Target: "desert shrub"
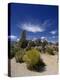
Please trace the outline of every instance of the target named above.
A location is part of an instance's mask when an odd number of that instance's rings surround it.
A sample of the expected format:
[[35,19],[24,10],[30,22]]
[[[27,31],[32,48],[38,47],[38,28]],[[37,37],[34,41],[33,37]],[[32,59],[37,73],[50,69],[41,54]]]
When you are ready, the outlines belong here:
[[59,51],[58,47],[56,47],[56,51]]
[[30,41],[28,44],[29,48],[31,47],[35,47],[35,45],[34,41]]
[[31,50],[31,48],[35,47],[35,45],[34,41],[29,41],[27,46],[26,49],[25,47],[26,51]]
[[14,51],[15,50],[11,49],[10,54],[10,58],[13,58],[14,56]]
[[42,43],[42,50],[45,54],[46,47],[48,43],[47,40],[44,40]]
[[47,47],[46,52],[49,54],[54,55],[53,49],[49,47]]
[[19,41],[19,44],[21,48],[26,48],[28,43],[28,41],[26,39],[26,31],[24,29],[21,34],[21,37]]
[[27,64],[27,68],[31,70],[34,69],[39,69],[39,66],[44,65],[43,61],[40,59],[40,55],[39,51],[36,50],[36,49],[32,49],[28,51],[27,51],[23,58],[23,59],[26,63]]
[[23,62],[23,57],[25,53],[26,52],[22,49],[21,49],[17,51],[15,55],[16,62]]
[[28,45],[25,49],[26,51],[31,50],[31,47],[29,46]]
[[26,40],[21,40],[19,43],[21,48],[23,48],[23,49],[27,47],[28,41]]
[[42,44],[41,39],[37,39],[35,42],[36,46],[41,46]]
[[39,51],[40,53],[42,48],[38,47],[37,47],[34,48]]
[[53,50],[58,52],[58,47],[53,47]]
[[15,53],[21,50],[21,48],[16,46],[15,47]]
[[10,52],[8,54],[8,58],[11,59],[15,56],[15,49],[13,45],[11,45],[10,48]]

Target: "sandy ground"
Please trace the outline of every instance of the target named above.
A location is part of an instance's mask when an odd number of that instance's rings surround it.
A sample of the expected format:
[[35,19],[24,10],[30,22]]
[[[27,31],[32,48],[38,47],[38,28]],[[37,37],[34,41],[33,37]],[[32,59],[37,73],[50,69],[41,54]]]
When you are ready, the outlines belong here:
[[42,54],[41,57],[45,63],[46,64],[45,69],[43,72],[39,72],[33,71],[28,70],[25,63],[16,63],[15,59],[14,57],[11,61],[11,76],[13,77],[26,76],[34,76],[47,75],[54,75],[58,73],[58,56],[56,55],[52,56],[47,54]]

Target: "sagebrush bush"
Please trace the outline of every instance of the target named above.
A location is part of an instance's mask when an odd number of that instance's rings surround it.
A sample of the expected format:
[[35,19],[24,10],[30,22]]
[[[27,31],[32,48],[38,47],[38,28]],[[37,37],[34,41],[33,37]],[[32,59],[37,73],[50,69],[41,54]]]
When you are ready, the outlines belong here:
[[21,49],[17,51],[15,55],[16,62],[23,62],[23,57],[25,53],[26,52],[22,49]]
[[40,53],[41,51],[41,49],[37,47],[35,49],[39,51]]
[[[27,64],[27,68],[30,69],[37,69],[40,65],[41,67],[42,60],[40,59],[40,55],[39,51],[35,49],[30,49],[32,50],[27,51],[23,58],[23,59]],[[41,61],[40,62],[40,60],[41,60]]]
[[11,48],[10,54],[10,58],[13,58],[15,54],[14,50],[12,49]]
[[47,47],[46,52],[51,55],[54,55],[53,49],[49,47]]
[[35,45],[34,41],[30,41],[28,44],[29,48],[31,47],[35,47]]
[[31,47],[29,46],[28,45],[25,49],[26,51],[31,50]]
[[11,45],[10,48],[10,52],[8,54],[8,58],[11,59],[15,56],[15,49],[13,45]]
[[53,50],[58,52],[58,47],[56,46],[57,47],[53,47]]

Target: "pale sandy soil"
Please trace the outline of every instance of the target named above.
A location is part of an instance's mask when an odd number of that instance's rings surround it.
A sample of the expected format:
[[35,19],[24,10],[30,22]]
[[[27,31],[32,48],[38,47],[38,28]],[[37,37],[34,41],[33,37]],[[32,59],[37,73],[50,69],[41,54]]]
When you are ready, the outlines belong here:
[[16,63],[15,59],[14,57],[11,61],[11,75],[12,77],[23,76],[34,76],[47,75],[51,75],[58,74],[58,56],[56,55],[53,56],[45,54],[42,54],[41,56],[46,65],[45,68],[46,69],[42,72],[40,72],[32,71],[28,70],[25,63]]

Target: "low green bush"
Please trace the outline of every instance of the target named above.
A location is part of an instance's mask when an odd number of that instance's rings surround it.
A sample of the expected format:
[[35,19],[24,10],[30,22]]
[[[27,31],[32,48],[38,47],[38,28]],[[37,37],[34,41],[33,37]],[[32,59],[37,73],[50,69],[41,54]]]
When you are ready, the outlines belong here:
[[13,58],[15,54],[14,50],[12,49],[11,48],[10,54],[10,58]]
[[30,41],[28,44],[29,48],[31,47],[35,47],[35,45],[34,41]]
[[54,47],[53,46],[53,50],[58,52],[58,46]]
[[31,50],[31,47],[29,46],[28,45],[25,49],[26,51]]
[[17,51],[15,56],[16,62],[18,62],[22,63],[23,61],[23,57],[25,53],[26,52],[22,49],[21,49]]
[[40,54],[38,50],[34,49],[30,49],[32,50],[26,51],[26,53],[23,58],[24,61],[26,62],[28,70],[29,69],[38,69],[38,67],[42,65],[43,64],[44,64],[40,58]]
[[41,51],[41,49],[37,47],[35,49],[39,51],[40,53]]
[[9,52],[10,51],[8,54],[8,58],[11,59],[15,56],[15,49],[13,45],[11,45],[10,48]]
[[49,47],[47,47],[46,52],[51,55],[54,55],[53,49]]

